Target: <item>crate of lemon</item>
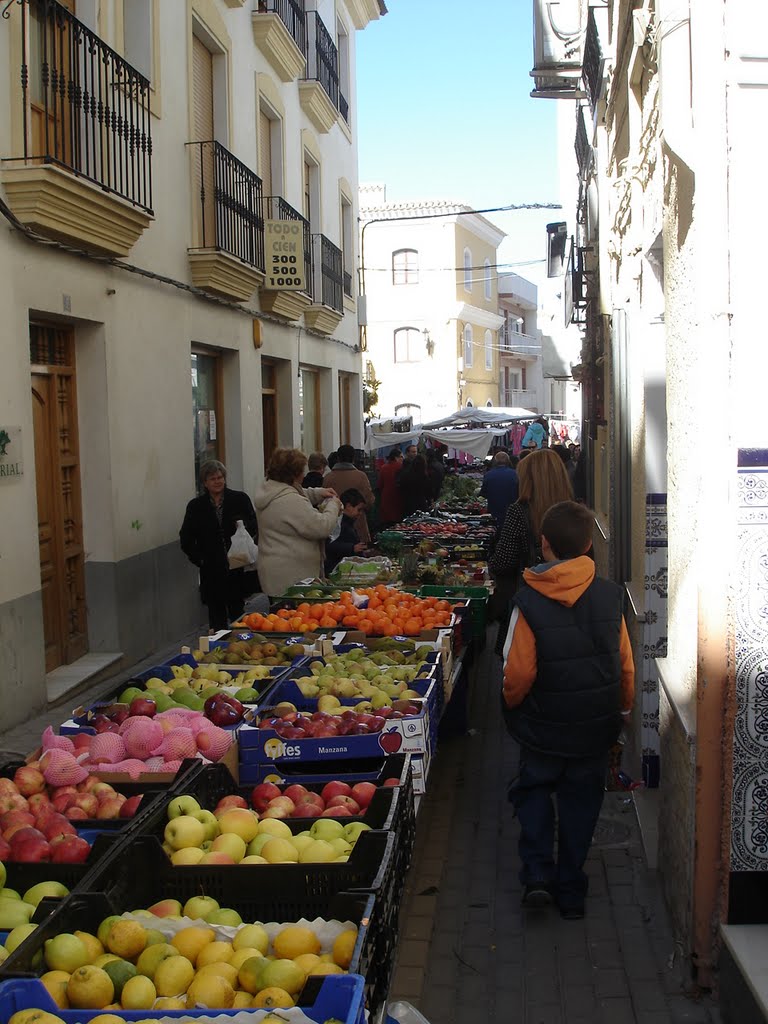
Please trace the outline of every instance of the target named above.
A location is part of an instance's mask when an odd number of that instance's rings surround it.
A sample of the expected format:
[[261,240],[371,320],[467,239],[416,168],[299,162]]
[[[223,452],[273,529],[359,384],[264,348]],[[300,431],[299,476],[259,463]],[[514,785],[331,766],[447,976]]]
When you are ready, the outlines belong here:
[[[211,898],[192,896],[177,914],[157,915],[168,906],[105,917],[90,930],[58,931],[42,926],[38,931],[51,936],[38,942],[31,959],[41,976],[0,982],[0,1019],[6,1024],[116,1024],[123,1021],[153,1021],[164,1017],[200,1020],[223,1013],[229,1017],[247,1009],[254,1024],[265,1016],[254,1012],[301,1007],[306,1020],[321,1023],[331,1018],[352,1024],[363,1019],[365,978],[348,972],[363,965],[372,898],[350,896],[337,900],[338,918],[231,925],[209,924]],[[101,894],[88,894],[61,915],[61,924],[88,924],[99,911]],[[219,917],[227,918],[235,912],[220,908]]]

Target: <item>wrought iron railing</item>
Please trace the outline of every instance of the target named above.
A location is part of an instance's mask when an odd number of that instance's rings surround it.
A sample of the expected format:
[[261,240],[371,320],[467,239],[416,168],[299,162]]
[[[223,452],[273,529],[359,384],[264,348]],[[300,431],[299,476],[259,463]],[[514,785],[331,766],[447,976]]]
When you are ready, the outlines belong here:
[[339,108],[338,50],[331,36],[317,12],[308,12],[307,33],[307,48],[305,52],[307,59],[306,79],[319,81],[335,108]]
[[22,0],[21,27],[24,161],[58,165],[151,214],[152,210],[152,148],[148,80],[55,0]]
[[322,234],[316,234],[312,236],[313,279],[313,299],[342,314],[343,310],[343,296],[344,280],[342,251]]
[[352,287],[352,275],[344,270],[343,277],[343,287],[344,295],[350,298],[354,297],[353,296]]
[[341,116],[346,123],[349,124],[349,105],[345,96],[339,91],[338,109]]
[[499,344],[502,352],[511,353],[515,352],[527,355],[540,355],[542,351],[542,345],[540,340],[534,337],[512,329],[507,325],[502,325],[499,331]]
[[193,154],[193,173],[199,193],[200,214],[198,239],[199,245],[192,248],[214,248],[227,252],[261,271],[265,270],[264,225],[262,202],[262,181],[255,173],[215,140],[189,143]]
[[591,160],[592,154],[592,148],[589,141],[581,107],[577,105],[577,120],[575,140],[574,145],[580,177],[582,181],[586,178]]
[[307,38],[305,4],[304,0],[257,0],[257,13],[273,13],[278,16],[303,54],[307,53]]
[[588,14],[587,27],[584,47],[583,68],[583,74],[591,108],[594,112],[600,93],[602,66],[602,51],[594,9],[590,6]]
[[307,283],[306,292],[311,296],[313,295],[312,272],[312,243],[309,223],[304,217],[280,196],[272,196],[264,198],[264,215],[266,219],[298,221],[302,226],[304,256],[305,264],[305,279]]

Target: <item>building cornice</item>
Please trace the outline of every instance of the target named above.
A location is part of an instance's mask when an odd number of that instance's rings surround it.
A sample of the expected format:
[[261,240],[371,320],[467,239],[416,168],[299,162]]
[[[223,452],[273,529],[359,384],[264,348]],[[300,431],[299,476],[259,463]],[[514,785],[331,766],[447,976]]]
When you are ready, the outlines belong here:
[[503,317],[499,315],[467,303],[459,303],[456,307],[452,318],[466,323],[467,322],[478,327],[496,330],[500,329],[504,322]]

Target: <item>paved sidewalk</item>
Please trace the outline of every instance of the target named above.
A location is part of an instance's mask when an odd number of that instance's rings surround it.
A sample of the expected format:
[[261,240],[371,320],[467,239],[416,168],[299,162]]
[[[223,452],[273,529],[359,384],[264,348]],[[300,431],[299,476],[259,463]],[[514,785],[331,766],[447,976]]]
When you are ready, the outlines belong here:
[[716,1024],[720,1019],[713,1000],[685,995],[685,970],[668,923],[654,873],[646,868],[633,804],[624,793],[608,793],[587,867],[591,879],[585,920],[563,922],[555,909],[525,911],[520,907],[521,887],[517,877],[517,825],[506,797],[507,783],[516,771],[517,747],[504,731],[498,711],[500,664],[489,643],[475,664],[470,699],[470,735],[442,742],[430,773],[429,790],[418,813],[416,855],[406,885],[398,960],[390,998],[413,1002],[431,1024],[515,1024]]

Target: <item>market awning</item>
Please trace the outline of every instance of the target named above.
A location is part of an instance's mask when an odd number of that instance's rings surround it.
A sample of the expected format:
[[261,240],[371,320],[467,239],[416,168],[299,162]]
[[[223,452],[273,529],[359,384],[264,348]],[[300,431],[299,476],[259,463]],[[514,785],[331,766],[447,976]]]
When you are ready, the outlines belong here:
[[445,427],[474,424],[494,424],[509,423],[535,419],[541,414],[518,407],[470,407],[465,407],[446,417],[422,425],[423,430]]

